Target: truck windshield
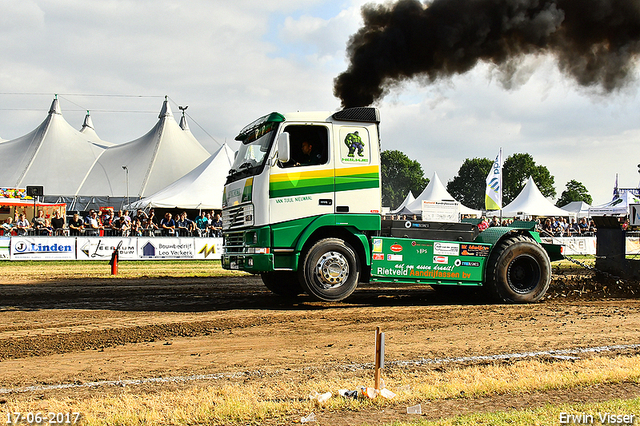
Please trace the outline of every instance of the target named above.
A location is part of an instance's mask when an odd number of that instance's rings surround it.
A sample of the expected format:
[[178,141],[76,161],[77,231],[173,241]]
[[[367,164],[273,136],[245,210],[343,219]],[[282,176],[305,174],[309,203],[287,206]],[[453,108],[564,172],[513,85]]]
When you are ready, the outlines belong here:
[[256,120],[244,128],[235,139],[242,142],[228,176],[227,183],[249,176],[257,175],[262,172],[270,149],[280,123],[284,121],[284,117],[280,114],[274,112]]

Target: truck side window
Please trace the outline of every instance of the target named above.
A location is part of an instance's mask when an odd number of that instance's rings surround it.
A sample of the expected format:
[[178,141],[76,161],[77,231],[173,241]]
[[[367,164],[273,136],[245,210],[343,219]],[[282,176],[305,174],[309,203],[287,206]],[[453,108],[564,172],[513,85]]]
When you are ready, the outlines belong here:
[[280,165],[282,167],[293,167],[319,165],[328,163],[328,132],[327,128],[323,126],[301,125],[289,125],[283,130],[290,134],[291,161]]

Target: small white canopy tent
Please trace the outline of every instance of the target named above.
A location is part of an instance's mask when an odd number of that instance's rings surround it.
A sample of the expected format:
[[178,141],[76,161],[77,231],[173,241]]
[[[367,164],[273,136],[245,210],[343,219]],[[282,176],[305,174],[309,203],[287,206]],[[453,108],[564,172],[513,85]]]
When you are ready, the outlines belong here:
[[596,216],[624,216],[629,214],[629,204],[640,204],[640,198],[634,195],[630,191],[625,191],[618,197],[607,203],[598,206],[594,206],[589,209],[589,214],[591,217]]
[[191,171],[211,156],[206,150],[189,132],[185,132],[175,120],[167,101],[165,100],[156,125],[145,135],[133,141],[108,147],[103,153],[76,194],[81,195],[120,197],[127,195],[135,198],[148,196],[157,192]]
[[591,206],[583,201],[575,201],[570,203],[560,208],[566,211],[571,215],[577,218],[582,218],[589,217],[589,210]]
[[[423,191],[414,201],[406,205],[405,209],[409,210],[410,214],[422,214],[422,200],[431,201],[456,201],[447,191],[436,172],[434,172],[433,176],[426,188]],[[474,215],[478,218],[481,214],[481,211],[472,209],[461,204],[460,205],[460,213],[466,215]]]
[[87,136],[75,129],[63,118],[58,99],[54,98],[46,119],[34,130],[28,134],[12,140],[0,143],[0,186],[23,188],[29,185],[44,186],[45,194],[54,195],[74,195],[98,157],[103,153],[104,149],[92,143]]
[[208,209],[222,209],[222,199],[225,181],[234,159],[234,151],[225,143],[220,149],[192,171],[163,189],[150,196],[131,204],[129,209],[161,208]]
[[[514,200],[502,209],[502,217],[512,217],[529,216],[562,217],[573,216],[570,213],[557,207],[543,196],[531,176],[522,190]],[[487,213],[488,216],[495,216],[500,215],[500,210],[496,210]]]
[[406,206],[414,201],[416,199],[415,198],[410,190],[407,195],[399,207],[389,213],[392,214],[410,214],[409,210],[406,209]]

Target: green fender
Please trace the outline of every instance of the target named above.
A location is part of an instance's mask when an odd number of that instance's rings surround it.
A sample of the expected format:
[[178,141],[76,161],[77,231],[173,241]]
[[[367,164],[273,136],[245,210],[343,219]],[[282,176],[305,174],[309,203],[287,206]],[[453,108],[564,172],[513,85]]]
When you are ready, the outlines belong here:
[[295,251],[297,258],[302,251],[304,246],[312,235],[323,228],[341,228],[348,233],[360,241],[361,247],[353,247],[357,250],[361,248],[364,254],[364,258],[367,266],[371,266],[371,252],[370,241],[364,231],[375,231],[380,230],[380,219],[379,215],[368,215],[325,215],[319,216],[305,227],[298,239],[296,244]]

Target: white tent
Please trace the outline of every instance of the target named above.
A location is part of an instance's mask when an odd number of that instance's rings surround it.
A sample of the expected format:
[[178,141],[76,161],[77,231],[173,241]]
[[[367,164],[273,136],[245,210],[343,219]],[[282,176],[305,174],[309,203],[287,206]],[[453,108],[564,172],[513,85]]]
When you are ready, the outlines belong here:
[[567,211],[571,215],[577,218],[589,217],[589,210],[591,206],[583,201],[575,201],[569,203],[566,205],[561,207],[561,209]]
[[129,209],[148,208],[152,207],[159,208],[209,209],[222,209],[222,197],[225,181],[234,159],[234,151],[225,143],[220,149],[192,171],[165,188],[150,196],[131,204]]
[[640,204],[640,198],[628,191],[624,191],[619,197],[615,197],[612,201],[598,206],[594,206],[589,209],[589,214],[591,217],[596,216],[623,216],[629,214],[629,204]]
[[[502,217],[509,217],[532,216],[543,216],[547,217],[552,216],[566,217],[571,215],[570,213],[557,207],[543,196],[531,176],[522,190],[514,200],[502,209]],[[495,216],[500,214],[500,209],[487,213],[488,216]]]
[[406,206],[414,201],[416,199],[415,198],[410,190],[407,195],[399,207],[389,213],[394,214],[410,214],[410,213],[406,208]]
[[45,194],[58,195],[74,195],[76,191],[99,156],[103,153],[104,149],[91,143],[87,137],[74,128],[63,118],[57,97],[52,103],[46,119],[34,130],[26,135],[0,144],[0,186],[7,187],[23,188],[29,185],[44,186]]
[[[423,191],[414,201],[406,205],[405,209],[409,210],[410,214],[422,214],[422,200],[431,201],[456,201],[447,191],[438,176],[436,172],[434,172],[433,176],[426,188]],[[480,210],[475,210],[460,204],[460,213],[466,215],[473,215],[480,216],[481,214]]]
[[167,100],[165,99],[157,124],[145,135],[133,141],[108,147],[103,153],[76,194],[81,195],[121,197],[127,195],[134,198],[144,197],[157,192],[191,171],[211,156],[190,133],[182,130],[174,118]]
[[103,148],[106,148],[114,145],[113,143],[102,140],[97,134],[90,115],[90,111],[87,111],[82,128],[80,129],[80,133],[84,134],[88,139],[88,140],[97,145]]

